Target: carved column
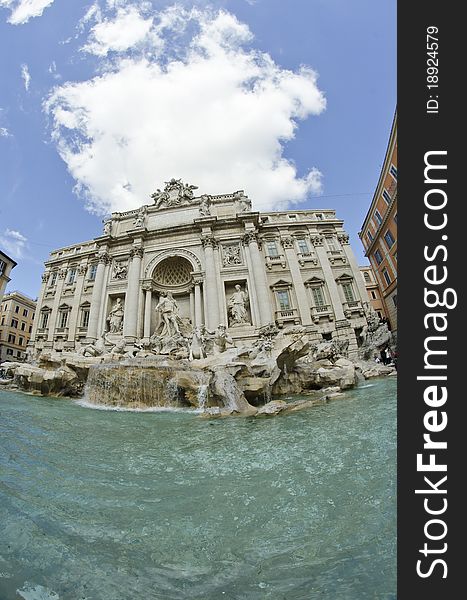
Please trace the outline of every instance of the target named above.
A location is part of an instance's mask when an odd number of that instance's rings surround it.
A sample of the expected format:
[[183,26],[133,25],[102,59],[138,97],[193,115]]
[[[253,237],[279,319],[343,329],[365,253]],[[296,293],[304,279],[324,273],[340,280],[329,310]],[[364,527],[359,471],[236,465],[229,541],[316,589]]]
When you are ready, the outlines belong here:
[[217,285],[217,279],[214,256],[214,247],[217,246],[217,242],[213,236],[205,236],[202,240],[205,256],[205,267],[206,278],[205,289],[207,305],[206,322],[208,329],[215,329],[219,324],[219,307]]
[[337,322],[338,321],[346,320],[344,313],[342,304],[335,278],[332,268],[328,259],[327,253],[323,246],[323,238],[319,235],[311,236],[311,240],[315,248],[316,253],[323,272],[324,276],[329,292],[332,305]]
[[293,238],[289,237],[281,238],[281,242],[288,262],[297,300],[299,313],[300,315],[302,325],[311,325],[312,323],[310,305],[307,292],[302,278],[299,264],[295,249],[295,243]]
[[144,340],[148,340],[151,334],[151,327],[152,305],[152,288],[150,283],[146,283],[143,287],[145,294],[144,322],[144,327],[143,334]]
[[253,271],[253,275],[252,279],[256,287],[256,291],[258,300],[260,320],[260,324],[263,325],[273,322],[271,311],[271,304],[264,264],[262,257],[259,250],[256,234],[253,232],[249,232],[244,235],[243,242],[248,245]]
[[202,280],[199,278],[194,278],[194,326],[202,326],[202,309],[201,288],[201,284]]
[[53,342],[55,333],[57,326],[57,319],[59,307],[61,302],[61,298],[67,272],[67,267],[62,267],[59,272],[56,287],[54,301],[50,317],[49,324],[49,330],[48,334],[47,341]]
[[125,302],[123,329],[123,334],[125,338],[129,338],[129,341],[135,341],[137,336],[138,308],[139,285],[141,266],[143,251],[142,247],[133,247],[130,256],[130,263],[128,275],[128,283]]
[[104,280],[105,268],[110,259],[109,255],[105,252],[101,252],[98,257],[98,264],[92,294],[88,327],[87,338],[90,341],[95,341],[98,336],[98,329],[99,317],[101,306],[102,293]]
[[75,290],[73,298],[73,304],[70,315],[69,326],[68,341],[75,341],[76,332],[78,324],[80,305],[82,291],[84,284],[84,280],[87,270],[86,264],[80,264],[78,268],[77,275]]

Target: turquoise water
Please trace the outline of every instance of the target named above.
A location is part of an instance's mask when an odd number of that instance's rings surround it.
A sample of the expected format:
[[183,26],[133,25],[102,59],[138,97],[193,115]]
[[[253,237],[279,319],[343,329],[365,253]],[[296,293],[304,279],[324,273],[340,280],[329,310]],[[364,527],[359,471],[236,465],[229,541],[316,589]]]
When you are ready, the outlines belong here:
[[174,412],[145,413],[92,410],[71,400],[40,398],[2,391],[0,397],[0,599],[52,600],[163,600],[182,599],[205,600],[240,599],[263,600],[337,600],[394,599],[396,583],[396,380],[390,378],[372,382],[347,393],[345,399],[298,413],[274,418],[205,420],[192,413]]

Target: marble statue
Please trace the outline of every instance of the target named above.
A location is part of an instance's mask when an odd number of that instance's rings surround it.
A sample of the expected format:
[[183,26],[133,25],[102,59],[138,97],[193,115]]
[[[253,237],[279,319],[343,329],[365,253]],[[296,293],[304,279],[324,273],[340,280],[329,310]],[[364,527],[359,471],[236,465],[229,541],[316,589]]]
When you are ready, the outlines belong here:
[[138,212],[133,222],[134,229],[135,228],[141,228],[144,226],[144,222],[146,217],[146,213],[147,211],[146,206],[143,206]]
[[110,333],[120,333],[123,328],[123,324],[124,310],[122,300],[121,298],[117,298],[116,302],[109,314],[108,320],[109,324],[109,329]]
[[113,273],[112,275],[114,279],[119,279],[121,280],[126,279],[127,275],[127,265],[122,262],[116,262],[114,265]]
[[110,235],[111,233],[112,226],[112,222],[110,219],[106,221],[103,221],[103,235]]
[[201,201],[199,211],[201,216],[210,216],[211,212],[210,211],[210,196],[206,195],[202,195],[201,197]]
[[223,252],[223,266],[239,265],[242,263],[240,255],[240,245],[232,245],[230,246],[225,246]]
[[155,310],[160,312],[162,319],[162,330],[158,334],[162,337],[170,337],[176,334],[180,334],[179,323],[180,319],[178,313],[178,304],[170,292],[161,292],[159,302],[156,307]]
[[237,284],[235,286],[235,290],[228,302],[228,306],[230,317],[230,326],[235,326],[249,323],[246,306],[248,302],[248,295],[246,291],[242,291],[241,286]]
[[228,348],[232,348],[234,345],[232,338],[228,334],[226,326],[220,323],[215,333],[214,342],[213,346],[214,354],[219,354],[226,351]]

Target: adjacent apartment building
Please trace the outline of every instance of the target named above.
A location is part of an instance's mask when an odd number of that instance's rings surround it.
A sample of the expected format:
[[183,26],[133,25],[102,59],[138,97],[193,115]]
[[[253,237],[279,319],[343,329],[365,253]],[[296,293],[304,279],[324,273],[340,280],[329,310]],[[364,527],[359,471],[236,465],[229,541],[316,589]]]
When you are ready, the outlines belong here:
[[9,276],[12,270],[17,264],[16,262],[3,252],[0,249],[0,303],[2,299],[7,285],[10,280]]
[[[274,323],[280,328],[289,325],[302,325],[315,340],[339,338],[349,339],[349,354],[356,353],[360,333],[366,324],[367,291],[342,222],[331,209],[299,210],[261,213],[252,211],[250,199],[241,191],[219,195],[194,195],[195,187],[174,179],[152,195],[153,203],[131,211],[113,214],[105,224],[103,234],[95,239],[55,250],[45,264],[31,343],[32,350],[54,349],[58,351],[72,350],[94,341],[105,332],[123,337],[129,346],[140,340],[146,341],[159,331],[161,298],[170,293],[176,302],[181,320],[188,331],[195,327],[205,327],[212,332],[223,323],[234,340],[251,345],[258,337],[261,327]],[[117,312],[121,330],[116,331],[113,317]],[[241,310],[236,319],[232,314],[237,301]]]
[[26,357],[26,348],[31,336],[33,327],[33,321],[35,316],[36,302],[24,294],[18,291],[14,291],[5,295],[0,303],[0,363],[7,361],[23,361]]
[[393,332],[397,331],[397,112],[393,121],[387,150],[378,183],[371,204],[359,235],[365,249],[365,254],[368,258],[375,274],[382,296],[383,303],[390,327]]

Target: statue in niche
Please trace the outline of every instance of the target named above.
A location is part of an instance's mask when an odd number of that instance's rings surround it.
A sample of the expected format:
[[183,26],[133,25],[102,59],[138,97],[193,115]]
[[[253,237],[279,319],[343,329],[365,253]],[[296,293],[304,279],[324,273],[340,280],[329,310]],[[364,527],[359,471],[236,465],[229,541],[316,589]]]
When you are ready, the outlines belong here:
[[146,206],[143,206],[138,212],[133,222],[134,229],[135,228],[142,228],[144,225],[145,217],[146,219],[147,210]]
[[201,216],[209,216],[211,215],[210,208],[210,196],[208,195],[202,195],[201,197],[201,201],[199,211]]
[[155,309],[156,311],[160,312],[162,319],[162,330],[156,332],[162,337],[170,337],[180,333],[179,322],[180,322],[180,318],[178,314],[178,305],[171,292],[161,292],[159,301]]
[[235,290],[228,302],[228,306],[230,317],[230,326],[236,326],[248,323],[249,324],[247,312],[248,294],[246,291],[242,291],[241,286],[237,284],[235,286]]
[[109,314],[108,320],[109,324],[109,333],[121,333],[123,326],[124,309],[123,304],[121,298],[117,298],[115,305],[112,309]]
[[226,350],[235,346],[232,339],[227,332],[227,327],[223,324],[219,324],[219,325],[215,333],[214,342],[213,346],[214,354],[219,354],[226,351]]
[[111,235],[112,223],[111,219],[110,219],[106,221],[102,221],[103,223],[103,235],[107,236],[110,235]]
[[127,275],[127,265],[122,262],[117,262],[114,264],[113,277],[115,279],[119,279],[121,280],[126,279]]
[[227,266],[238,265],[242,264],[240,253],[240,245],[232,245],[224,247],[223,254],[223,266]]

